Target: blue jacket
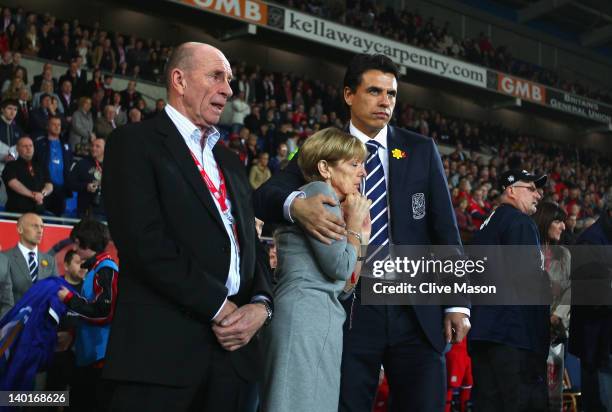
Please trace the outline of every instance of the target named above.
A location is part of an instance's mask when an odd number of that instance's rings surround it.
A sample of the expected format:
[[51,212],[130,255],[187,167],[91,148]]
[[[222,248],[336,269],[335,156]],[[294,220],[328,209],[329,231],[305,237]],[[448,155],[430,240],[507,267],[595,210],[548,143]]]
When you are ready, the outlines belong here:
[[[530,288],[538,287],[543,288],[548,287],[549,281],[543,269],[543,257],[541,253],[538,230],[534,220],[509,204],[501,204],[475,234],[471,243],[475,245],[510,245],[527,246],[520,260],[502,248],[491,250],[495,264],[490,265],[491,270],[486,274],[494,277],[499,292],[512,293],[528,284]],[[485,341],[501,343],[510,346],[544,354],[548,354],[549,340],[549,305],[473,305],[471,319],[472,327],[468,336],[471,341]],[[529,276],[529,281],[522,277]]]
[[[110,331],[110,324],[98,325],[82,322],[77,331],[75,346],[76,356],[76,362],[78,366],[85,366],[90,365],[99,360],[104,359]],[[116,263],[110,259],[106,259],[101,262],[86,274],[82,289],[82,296],[89,301],[95,300],[94,280],[96,275],[99,270],[106,267],[110,268],[118,273],[118,267]]]
[[66,308],[57,295],[58,290],[63,286],[73,289],[62,277],[53,276],[36,282],[24,295],[20,301],[0,320],[0,348],[8,348],[0,354],[0,390],[32,390],[36,373],[45,370],[53,356],[56,343],[57,328],[60,318],[66,313]]

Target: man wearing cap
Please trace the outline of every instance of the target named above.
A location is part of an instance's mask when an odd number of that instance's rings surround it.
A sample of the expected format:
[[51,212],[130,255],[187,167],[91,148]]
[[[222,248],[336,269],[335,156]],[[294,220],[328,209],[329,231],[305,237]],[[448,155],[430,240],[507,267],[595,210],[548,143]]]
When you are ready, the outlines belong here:
[[524,292],[533,293],[546,290],[548,284],[543,267],[543,260],[537,226],[529,216],[536,212],[537,205],[542,196],[539,191],[546,181],[546,176],[533,175],[524,170],[509,170],[500,176],[501,203],[475,234],[472,243],[476,245],[521,245],[521,249],[507,247],[487,250],[491,270],[484,274],[497,284],[497,299],[504,303],[511,301],[514,305],[495,306],[473,305],[471,318],[470,349],[473,365],[474,389],[472,398],[475,412],[490,411],[548,411],[546,376],[546,362],[549,344],[549,309],[547,305],[533,305],[539,301],[525,298]]

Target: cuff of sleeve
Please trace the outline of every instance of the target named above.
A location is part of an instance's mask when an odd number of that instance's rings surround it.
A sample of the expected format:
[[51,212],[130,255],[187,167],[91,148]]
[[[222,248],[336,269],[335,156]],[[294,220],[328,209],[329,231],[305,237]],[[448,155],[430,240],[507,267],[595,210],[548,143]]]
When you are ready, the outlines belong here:
[[268,296],[263,294],[258,294],[254,296],[253,296],[249,303],[255,303],[263,301],[267,302],[268,304],[271,308],[273,310],[274,308],[272,299]]
[[304,192],[302,191],[294,191],[287,197],[283,205],[283,213],[285,220],[286,220],[292,223],[295,223],[291,215],[290,210],[291,205],[294,199],[298,197],[301,198],[305,198],[306,196]]
[[74,293],[70,291],[69,291],[67,295],[64,297],[63,302],[65,304],[66,304],[71,300],[74,295]]
[[215,314],[212,318],[211,321],[215,319],[219,314],[220,313],[227,302],[227,297],[226,297],[223,303]]
[[445,309],[445,313],[461,313],[466,314],[469,318],[471,314],[471,313],[470,309],[465,307],[450,307]]

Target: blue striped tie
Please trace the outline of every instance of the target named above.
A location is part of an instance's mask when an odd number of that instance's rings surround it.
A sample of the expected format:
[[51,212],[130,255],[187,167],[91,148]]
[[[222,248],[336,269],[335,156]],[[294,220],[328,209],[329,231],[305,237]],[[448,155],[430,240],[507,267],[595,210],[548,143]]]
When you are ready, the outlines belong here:
[[36,260],[36,256],[35,252],[31,251],[30,251],[28,255],[29,255],[28,265],[31,278],[33,283],[36,282],[38,274],[38,264]]
[[366,197],[372,200],[372,204],[370,208],[370,214],[372,225],[370,241],[366,260],[366,264],[374,260],[385,260],[389,255],[389,229],[388,225],[389,221],[386,194],[386,185],[384,172],[381,160],[378,154],[378,150],[381,144],[373,140],[369,140],[366,144],[369,154],[366,163]]

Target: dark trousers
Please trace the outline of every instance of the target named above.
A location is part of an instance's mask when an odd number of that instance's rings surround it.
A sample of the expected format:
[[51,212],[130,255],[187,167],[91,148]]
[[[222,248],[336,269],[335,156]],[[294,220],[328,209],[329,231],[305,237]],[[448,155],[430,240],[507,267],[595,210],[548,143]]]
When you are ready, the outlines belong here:
[[72,381],[70,387],[70,400],[69,398],[70,407],[63,410],[71,412],[95,412],[103,410],[100,407],[105,383],[101,380],[102,368],[89,367],[77,367],[74,372]]
[[546,354],[541,354],[497,343],[480,341],[471,341],[469,351],[472,361],[474,384],[472,394],[473,412],[548,412],[548,391],[546,375]]
[[[351,323],[351,299],[344,302],[347,315],[344,330],[344,338],[341,379],[340,411],[353,412],[371,412],[378,384],[381,364],[383,365],[389,384],[391,401],[389,411],[442,412],[445,406],[445,357],[433,348],[422,331],[412,308],[404,306],[380,306],[360,305],[358,297],[353,305]],[[442,324],[440,328],[442,334]]]
[[44,199],[44,208],[55,215],[60,217],[64,212],[66,207],[65,188],[60,186],[61,187],[55,187],[51,194]]
[[252,403],[256,401],[256,388],[255,384],[247,382],[237,375],[231,363],[227,352],[219,346],[214,345],[203,381],[187,387],[173,387],[151,384],[108,381],[103,410],[110,412],[132,412],[136,411],[159,412],[196,412],[208,411],[241,412],[255,409]]
[[602,401],[600,383],[600,372],[599,368],[585,362],[581,362],[581,382],[582,404],[584,412],[608,412]]

